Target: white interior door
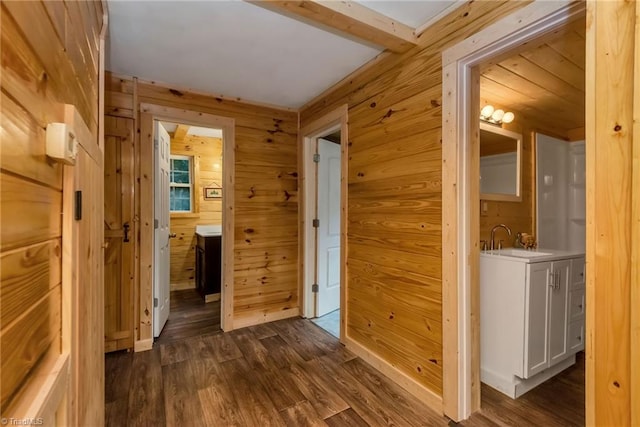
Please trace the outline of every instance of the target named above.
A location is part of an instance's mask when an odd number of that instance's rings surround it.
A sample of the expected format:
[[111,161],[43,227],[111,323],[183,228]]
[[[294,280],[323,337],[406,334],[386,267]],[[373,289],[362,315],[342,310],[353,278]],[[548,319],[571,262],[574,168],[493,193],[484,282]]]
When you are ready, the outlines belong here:
[[318,165],[318,178],[317,182],[318,188],[318,215],[319,223],[317,239],[318,292],[316,302],[316,316],[320,316],[340,308],[340,200],[341,154],[340,145],[318,138],[318,151],[320,158]]
[[154,235],[155,258],[154,263],[154,313],[153,320],[154,338],[159,336],[168,318],[170,310],[170,274],[169,229],[170,208],[169,204],[170,136],[160,122],[155,121],[155,182],[154,213],[157,224]]

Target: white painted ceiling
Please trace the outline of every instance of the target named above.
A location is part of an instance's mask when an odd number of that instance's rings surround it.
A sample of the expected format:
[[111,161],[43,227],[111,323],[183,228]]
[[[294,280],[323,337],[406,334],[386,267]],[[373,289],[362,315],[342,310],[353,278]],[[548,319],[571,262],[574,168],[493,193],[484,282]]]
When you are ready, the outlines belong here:
[[[251,4],[236,0],[212,1],[125,1],[109,0],[109,36],[106,68],[114,73],[132,76],[226,97],[287,107],[298,108],[379,54],[381,49],[340,36]],[[460,0],[380,1],[362,1],[367,6],[412,27],[418,27],[439,14],[448,7],[453,7]]]
[[363,5],[382,14],[392,18],[404,24],[414,28],[419,28],[424,24],[430,21],[432,18],[437,17],[443,12],[459,2],[446,0],[363,0],[357,2]]

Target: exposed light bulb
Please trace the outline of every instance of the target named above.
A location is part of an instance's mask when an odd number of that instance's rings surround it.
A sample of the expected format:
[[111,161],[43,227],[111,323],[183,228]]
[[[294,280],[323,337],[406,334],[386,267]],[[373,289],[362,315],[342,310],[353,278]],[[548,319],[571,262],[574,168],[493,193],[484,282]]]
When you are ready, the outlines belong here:
[[499,109],[497,110],[495,110],[491,116],[491,119],[497,123],[499,123],[502,119],[504,115],[505,114],[503,110]]
[[482,118],[490,118],[494,111],[494,107],[491,105],[487,105],[483,107],[480,114]]
[[512,122],[513,121],[515,117],[514,113],[510,112],[506,112],[503,116],[502,118],[502,122],[507,124]]

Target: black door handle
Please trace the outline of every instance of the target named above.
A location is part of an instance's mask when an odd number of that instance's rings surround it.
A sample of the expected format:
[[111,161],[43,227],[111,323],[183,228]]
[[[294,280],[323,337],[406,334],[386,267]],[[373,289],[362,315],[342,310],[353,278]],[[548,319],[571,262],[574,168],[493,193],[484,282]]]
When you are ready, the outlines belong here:
[[129,237],[128,235],[130,226],[128,222],[127,222],[123,225],[124,233],[124,237],[123,242],[129,242]]

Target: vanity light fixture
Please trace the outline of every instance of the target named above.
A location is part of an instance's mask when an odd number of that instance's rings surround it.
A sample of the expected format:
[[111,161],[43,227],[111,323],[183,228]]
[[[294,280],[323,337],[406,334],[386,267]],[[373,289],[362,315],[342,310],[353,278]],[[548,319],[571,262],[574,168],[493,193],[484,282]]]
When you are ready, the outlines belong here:
[[488,123],[496,125],[501,125],[504,123],[511,123],[515,117],[514,113],[510,112],[506,112],[501,109],[494,109],[493,105],[488,104],[481,109],[480,115],[480,119]]

